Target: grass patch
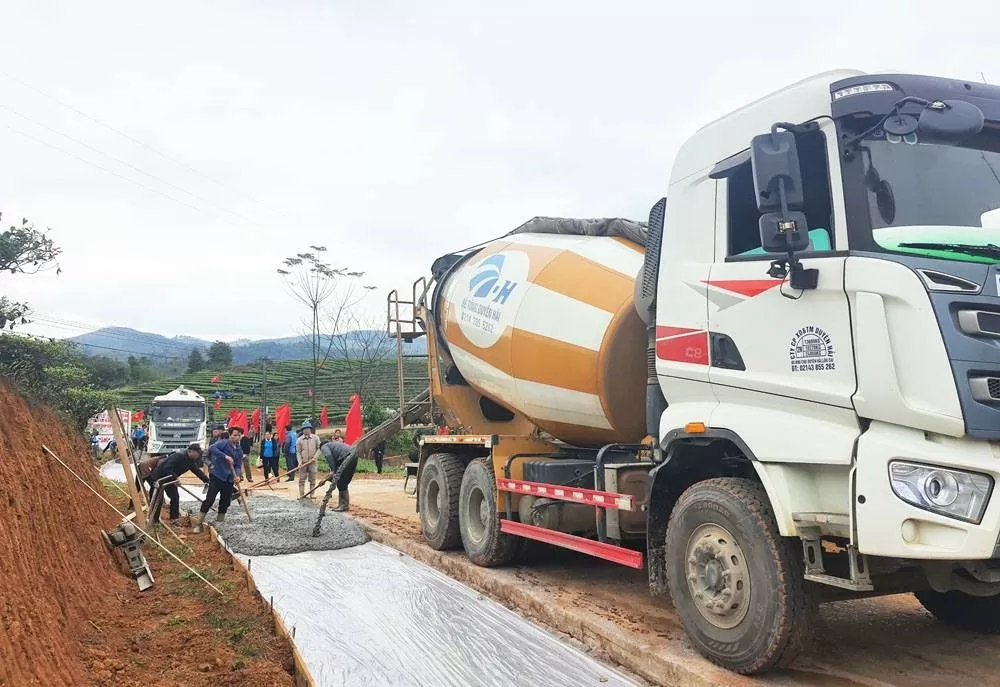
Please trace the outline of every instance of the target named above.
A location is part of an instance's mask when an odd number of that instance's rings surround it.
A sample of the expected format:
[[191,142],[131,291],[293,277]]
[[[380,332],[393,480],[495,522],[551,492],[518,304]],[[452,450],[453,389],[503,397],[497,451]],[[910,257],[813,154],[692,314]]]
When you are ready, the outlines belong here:
[[[373,460],[367,459],[359,459],[356,469],[356,473],[377,473],[377,469]],[[383,464],[383,474],[403,474],[402,468]]]
[[241,655],[249,657],[255,657],[259,656],[261,652],[259,648],[253,644],[247,643],[241,645],[238,650]]

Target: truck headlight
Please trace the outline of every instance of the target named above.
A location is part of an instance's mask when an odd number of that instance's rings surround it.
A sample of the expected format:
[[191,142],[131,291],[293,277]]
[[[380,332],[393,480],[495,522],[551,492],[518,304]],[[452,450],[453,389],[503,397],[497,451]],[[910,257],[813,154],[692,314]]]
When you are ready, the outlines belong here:
[[894,461],[889,463],[889,472],[891,487],[896,496],[906,502],[925,510],[972,523],[978,524],[983,517],[993,486],[993,479],[988,475],[900,461]]

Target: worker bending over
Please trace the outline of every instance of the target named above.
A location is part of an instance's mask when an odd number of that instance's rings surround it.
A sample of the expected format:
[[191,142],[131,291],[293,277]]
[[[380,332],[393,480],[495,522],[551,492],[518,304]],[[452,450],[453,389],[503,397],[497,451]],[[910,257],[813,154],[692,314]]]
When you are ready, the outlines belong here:
[[338,505],[333,510],[337,512],[344,512],[349,510],[349,496],[348,487],[356,469],[357,459],[354,448],[341,441],[328,441],[321,446],[320,450],[328,462],[332,473],[330,479],[336,479],[336,484],[338,491]]
[[[305,482],[308,477],[310,491],[314,490],[316,485],[317,465],[315,461],[318,457],[320,446],[319,438],[312,433],[312,426],[310,421],[306,420],[301,427],[302,433],[297,442],[296,446],[299,463],[298,478],[298,483],[300,498],[305,498]],[[311,460],[311,464],[307,465]]]
[[242,468],[243,454],[239,444],[243,433],[239,427],[229,429],[228,437],[213,443],[209,449],[210,470],[207,494],[201,506],[199,515],[193,529],[194,533],[200,533],[207,513],[211,510],[217,496],[219,496],[218,515],[215,522],[223,522],[232,498],[234,487],[242,481]]
[[[201,469],[203,452],[199,444],[193,443],[184,451],[178,451],[170,454],[158,462],[146,479],[151,489],[155,489],[159,481],[176,482],[180,476],[190,471],[204,483],[208,483],[209,479]],[[163,485],[163,492],[169,499],[169,508],[171,525],[177,526],[180,512],[178,487],[176,483]]]

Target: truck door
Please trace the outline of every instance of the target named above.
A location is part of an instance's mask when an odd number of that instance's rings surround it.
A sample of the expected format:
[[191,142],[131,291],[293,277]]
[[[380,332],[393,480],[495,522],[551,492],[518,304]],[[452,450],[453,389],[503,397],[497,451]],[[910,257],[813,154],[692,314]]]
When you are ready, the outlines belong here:
[[711,419],[711,426],[731,429],[743,438],[761,460],[849,463],[858,429],[852,402],[856,381],[848,300],[844,287],[846,251],[838,252],[837,239],[840,235],[846,248],[846,227],[835,225],[843,222],[843,205],[837,210],[831,190],[829,157],[833,160],[840,178],[835,146],[828,156],[828,142],[821,130],[797,135],[811,245],[808,252],[799,255],[805,268],[818,268],[818,289],[797,291],[786,281],[768,276],[771,261],[782,256],[762,252],[750,159],[731,167],[717,185],[715,260],[708,279],[701,287],[708,301],[710,363],[709,378],[719,404]]

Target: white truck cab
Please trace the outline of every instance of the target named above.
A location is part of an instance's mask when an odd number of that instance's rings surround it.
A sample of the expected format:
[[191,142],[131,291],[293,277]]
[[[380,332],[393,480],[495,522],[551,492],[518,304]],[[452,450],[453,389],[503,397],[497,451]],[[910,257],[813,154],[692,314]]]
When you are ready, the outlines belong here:
[[193,442],[205,447],[207,438],[206,407],[204,398],[192,390],[181,386],[167,394],[155,397],[152,403],[149,430],[148,452],[152,455],[162,455],[186,449]]
[[[655,266],[655,371],[664,400],[658,431],[665,460],[650,476],[651,498],[676,499],[676,478],[709,455],[732,462],[747,461],[764,491],[779,535],[801,539],[804,579],[861,593],[895,587],[906,574],[926,578],[919,599],[937,617],[973,629],[1000,631],[1000,498],[993,496],[1000,470],[1000,237],[994,211],[1000,208],[1000,87],[912,75],[871,75],[846,71],[821,74],[774,93],[705,126],[677,154],[666,199],[651,213],[651,235],[662,229],[658,262],[647,253],[647,285],[651,258]],[[657,521],[650,510],[650,573],[654,589],[669,587],[686,625],[703,652],[737,670],[740,662],[721,648],[730,617],[682,578],[738,576],[745,570],[725,544],[698,546],[697,516],[682,533],[692,543],[675,572],[654,566],[656,547],[664,546],[669,561],[674,521]]]

